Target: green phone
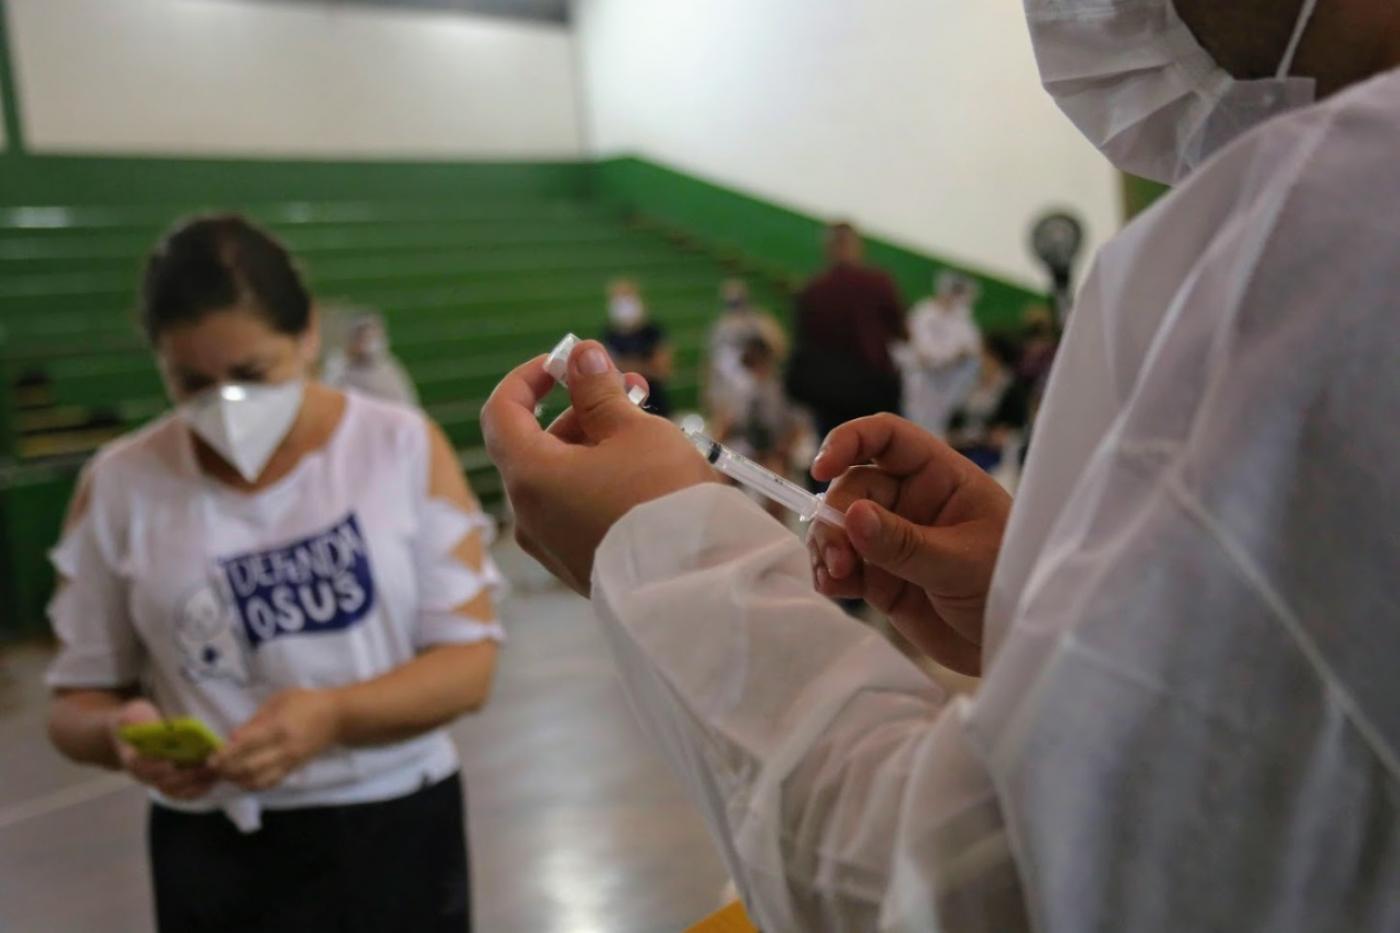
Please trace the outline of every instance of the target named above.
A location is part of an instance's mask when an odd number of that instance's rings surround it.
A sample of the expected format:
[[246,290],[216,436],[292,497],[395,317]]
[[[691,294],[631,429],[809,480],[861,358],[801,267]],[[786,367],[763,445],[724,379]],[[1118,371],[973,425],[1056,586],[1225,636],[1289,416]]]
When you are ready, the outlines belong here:
[[200,764],[222,745],[221,739],[200,720],[190,717],[183,717],[168,720],[127,725],[119,728],[118,736],[146,757],[163,759],[185,765]]

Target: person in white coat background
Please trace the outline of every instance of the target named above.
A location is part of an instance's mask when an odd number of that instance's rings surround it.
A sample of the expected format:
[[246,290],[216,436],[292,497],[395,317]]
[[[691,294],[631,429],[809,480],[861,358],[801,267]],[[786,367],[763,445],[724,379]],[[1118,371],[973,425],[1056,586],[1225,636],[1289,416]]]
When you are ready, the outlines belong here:
[[[537,358],[506,377],[483,411],[487,440],[515,506],[521,543],[592,601],[637,714],[699,805],[756,924],[768,931],[1400,930],[1400,506],[1395,481],[1400,432],[1400,7],[1389,0],[1138,0],[1026,0],[1042,80],[1074,122],[1121,167],[1178,186],[1104,248],[1083,288],[1050,381],[1015,506],[982,472],[909,423],[885,414],[841,426],[829,436],[812,472],[834,482],[829,502],[846,510],[847,533],[818,528],[807,548],[734,490],[723,488],[673,426],[634,410],[598,344],[583,344],[570,361],[573,408],[544,431],[532,411],[552,383]],[[847,618],[824,597],[860,595],[880,609],[925,653],[983,678],[974,696],[952,699],[877,635]]]
[[900,368],[903,386],[902,407],[905,417],[937,436],[945,438],[952,415],[967,398],[975,384],[980,370],[982,339],[972,314],[977,290],[973,282],[960,274],[945,272],[937,277],[934,295],[917,303],[909,315],[909,343],[897,348],[894,355]]

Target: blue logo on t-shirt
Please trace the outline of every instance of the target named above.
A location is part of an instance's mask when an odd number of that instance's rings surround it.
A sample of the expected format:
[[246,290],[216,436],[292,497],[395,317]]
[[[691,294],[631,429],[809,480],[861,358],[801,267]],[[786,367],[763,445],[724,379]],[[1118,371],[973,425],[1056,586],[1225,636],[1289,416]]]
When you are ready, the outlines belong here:
[[255,648],[262,642],[288,635],[339,631],[353,626],[367,615],[374,602],[374,585],[366,546],[356,517],[352,512],[331,528],[283,546],[219,560],[250,645]]

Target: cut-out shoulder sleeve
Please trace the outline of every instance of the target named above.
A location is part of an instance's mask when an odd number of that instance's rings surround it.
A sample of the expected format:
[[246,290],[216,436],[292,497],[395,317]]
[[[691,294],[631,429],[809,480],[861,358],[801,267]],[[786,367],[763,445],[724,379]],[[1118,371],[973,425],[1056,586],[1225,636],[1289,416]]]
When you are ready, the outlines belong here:
[[[495,535],[495,521],[481,510],[470,492],[453,451],[440,429],[429,420],[426,425],[428,455],[426,468],[427,480],[419,510],[418,536],[415,543],[419,604],[416,644],[420,649],[439,644],[463,644],[487,640],[504,641],[505,633],[496,617],[489,597],[500,592],[505,582],[487,550]],[[467,612],[468,605],[485,608],[485,612]]]

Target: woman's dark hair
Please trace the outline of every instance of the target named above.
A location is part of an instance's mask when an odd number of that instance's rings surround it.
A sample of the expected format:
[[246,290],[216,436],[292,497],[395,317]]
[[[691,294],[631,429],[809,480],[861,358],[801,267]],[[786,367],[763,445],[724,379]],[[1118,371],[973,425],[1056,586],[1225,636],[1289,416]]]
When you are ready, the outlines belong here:
[[181,222],[158,243],[146,261],[142,290],[142,326],[152,342],[171,327],[195,324],[210,313],[241,307],[259,314],[278,332],[297,336],[306,330],[310,320],[311,298],[288,251],[273,237],[241,216],[229,214],[195,217]]

